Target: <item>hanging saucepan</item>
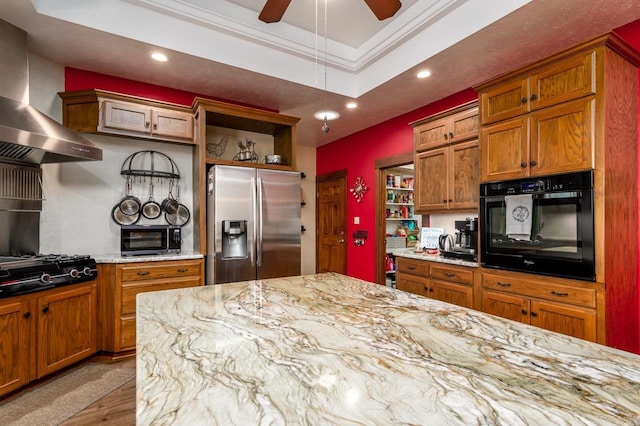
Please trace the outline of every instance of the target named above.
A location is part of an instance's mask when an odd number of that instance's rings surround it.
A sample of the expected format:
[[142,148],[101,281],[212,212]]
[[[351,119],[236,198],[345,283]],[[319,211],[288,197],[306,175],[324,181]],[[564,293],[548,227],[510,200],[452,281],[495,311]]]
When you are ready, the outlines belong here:
[[[165,213],[165,218],[167,222],[171,225],[178,226],[183,226],[189,222],[190,218],[190,212],[188,208],[184,205],[178,202],[178,206],[175,213]],[[179,200],[179,193],[180,189],[178,185],[177,197]]]
[[158,218],[161,214],[161,207],[153,198],[153,192],[154,188],[153,181],[152,177],[150,185],[150,191],[149,200],[143,204],[141,208],[142,214],[145,218],[150,219],[154,219]]
[[161,208],[165,213],[170,214],[175,214],[177,211],[179,203],[173,196],[172,192],[173,186],[173,179],[171,179],[169,183],[169,192],[166,198],[162,201]]
[[130,225],[134,224],[138,222],[140,218],[140,214],[139,212],[135,214],[131,215],[127,215],[122,212],[120,208],[120,202],[113,207],[112,212],[112,218],[117,224],[121,225]]
[[134,215],[138,214],[140,210],[141,204],[140,200],[136,197],[132,195],[132,185],[131,176],[127,176],[127,180],[126,184],[127,188],[127,195],[120,201],[119,208],[122,213],[126,215]]

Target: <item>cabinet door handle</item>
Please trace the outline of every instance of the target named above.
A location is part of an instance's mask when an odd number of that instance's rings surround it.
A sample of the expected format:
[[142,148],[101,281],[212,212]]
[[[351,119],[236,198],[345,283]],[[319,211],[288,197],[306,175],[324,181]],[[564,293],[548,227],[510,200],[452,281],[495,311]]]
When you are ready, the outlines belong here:
[[557,296],[564,297],[568,296],[568,292],[560,292],[553,290],[552,289],[551,294]]
[[444,133],[444,140],[448,140],[448,134],[446,133]]
[[137,273],[137,275],[142,276],[150,275],[149,274],[149,272],[145,271],[141,271]]
[[145,128],[149,128],[150,124],[149,120],[148,122],[147,120],[145,123]]
[[532,167],[537,165],[537,162],[535,160],[531,160],[533,161],[530,161],[530,164]]
[[426,286],[424,286],[424,291],[429,291],[429,288]]
[[429,288],[429,292],[433,293],[432,292],[434,291],[433,288]]
[[49,306],[47,305],[42,308],[42,312],[46,314],[46,312],[47,314],[49,310]]
[[537,98],[536,94],[532,94],[530,97],[531,102],[532,101],[535,101]]
[[177,272],[182,273],[184,273],[188,271],[188,269],[186,268],[181,268],[177,270]]
[[499,281],[495,283],[498,284],[496,285],[503,287],[510,287],[511,285],[511,283],[507,282],[501,282]]
[[538,315],[538,314],[532,311],[530,315],[533,317],[537,317]]
[[521,103],[524,104],[528,103],[527,102],[527,98],[525,97],[524,97],[521,99]]
[[27,319],[30,318],[31,314],[30,311],[28,311],[24,313],[23,317]]
[[521,168],[525,168],[527,167],[527,163],[525,162],[521,162]]
[[447,199],[443,199],[442,201],[443,203],[447,203]]
[[522,309],[521,312],[523,315],[527,315],[528,313],[528,311],[524,309]]
[[450,140],[452,140],[454,138],[454,134],[450,132],[449,135]]
[[156,123],[153,124],[153,129],[156,130],[157,130],[158,126],[158,124]]
[[454,273],[445,273],[443,274],[447,277],[454,277],[457,275]]

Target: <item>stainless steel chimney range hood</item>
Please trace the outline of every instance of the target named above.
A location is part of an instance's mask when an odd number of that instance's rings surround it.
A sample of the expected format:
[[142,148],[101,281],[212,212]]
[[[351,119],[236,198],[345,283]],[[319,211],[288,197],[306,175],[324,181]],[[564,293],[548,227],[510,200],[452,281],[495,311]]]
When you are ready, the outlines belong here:
[[35,109],[31,105],[21,102],[29,92],[29,78],[27,40],[27,34],[22,30],[0,19],[0,51],[3,55],[0,65],[0,132],[0,160],[5,159],[37,164],[95,160],[102,160],[102,150],[77,132],[67,128],[53,119]]

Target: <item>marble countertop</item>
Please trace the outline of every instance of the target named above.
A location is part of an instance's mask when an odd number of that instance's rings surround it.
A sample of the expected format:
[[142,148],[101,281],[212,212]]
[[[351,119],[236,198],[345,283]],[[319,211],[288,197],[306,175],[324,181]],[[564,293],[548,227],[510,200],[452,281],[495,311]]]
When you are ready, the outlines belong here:
[[161,261],[178,260],[201,259],[205,256],[199,253],[187,253],[155,255],[129,256],[124,256],[119,253],[115,254],[101,254],[92,256],[98,264],[109,263],[124,263],[147,262]]
[[423,424],[436,425],[640,425],[640,356],[338,274],[327,274],[254,281],[138,294],[137,304],[137,425],[250,425],[319,424],[361,425]]
[[429,254],[425,252],[416,252],[411,248],[406,249],[401,249],[395,250],[391,253],[396,256],[442,263],[478,268],[478,262],[468,261],[459,259],[449,258],[444,257],[437,254]]

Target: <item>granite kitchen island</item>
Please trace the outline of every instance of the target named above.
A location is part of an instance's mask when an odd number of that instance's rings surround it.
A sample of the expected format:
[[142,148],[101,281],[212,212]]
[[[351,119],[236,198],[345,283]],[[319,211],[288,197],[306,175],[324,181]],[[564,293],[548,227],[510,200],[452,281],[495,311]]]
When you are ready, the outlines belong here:
[[551,332],[345,276],[331,273],[138,294],[137,304],[137,425],[379,425],[404,424],[452,425],[640,425],[640,356]]

